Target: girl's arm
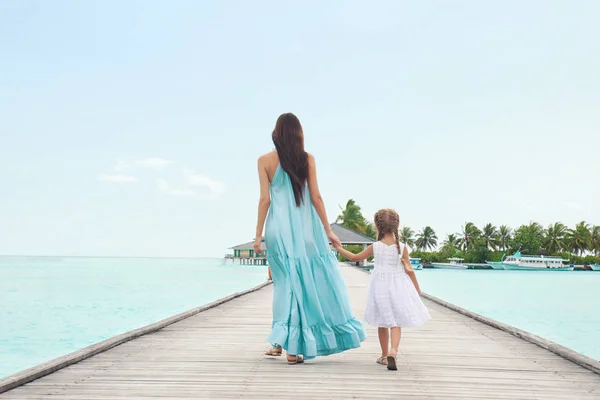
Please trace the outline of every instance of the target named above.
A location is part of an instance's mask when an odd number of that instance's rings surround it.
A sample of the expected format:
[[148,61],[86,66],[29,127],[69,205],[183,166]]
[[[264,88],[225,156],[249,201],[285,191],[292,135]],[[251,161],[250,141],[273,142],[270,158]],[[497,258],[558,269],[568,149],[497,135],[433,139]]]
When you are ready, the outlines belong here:
[[334,246],[341,246],[341,244],[338,237],[333,233],[329,224],[323,199],[320,193],[318,185],[316,167],[316,163],[312,154],[308,154],[308,176],[307,180],[311,201],[320,219],[328,237]]
[[336,250],[341,254],[348,260],[356,262],[364,260],[373,255],[373,245],[368,246],[366,249],[361,252],[357,254],[352,253],[349,251],[345,249],[340,245],[341,246],[336,246]]
[[415,272],[411,266],[408,252],[405,246],[405,250],[403,253],[402,258],[402,262],[404,266],[405,270],[412,282],[419,295],[421,295],[421,292],[420,287],[417,280],[416,274]]
[[260,195],[258,205],[258,210],[254,248],[256,254],[260,254],[263,251],[260,247],[262,239],[263,229],[266,217],[270,204],[269,180],[266,168],[266,161],[262,156],[258,160],[258,171],[260,187]]

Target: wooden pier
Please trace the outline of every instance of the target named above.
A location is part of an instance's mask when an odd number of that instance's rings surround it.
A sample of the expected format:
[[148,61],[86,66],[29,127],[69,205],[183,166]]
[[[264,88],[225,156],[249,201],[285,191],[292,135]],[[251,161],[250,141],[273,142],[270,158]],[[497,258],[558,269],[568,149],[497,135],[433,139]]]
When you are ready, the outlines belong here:
[[[379,350],[375,329],[368,330],[370,336],[361,348],[333,356],[318,358],[302,365],[288,366],[284,357],[269,358],[262,355],[271,322],[272,286],[267,287],[181,320],[153,333],[142,336],[0,395],[1,400],[38,399],[92,400],[139,399],[392,399],[600,399],[600,375],[525,340],[461,314],[432,301],[425,300],[433,320],[421,328],[404,330],[399,357],[399,372],[392,372],[375,363]],[[343,266],[342,270],[347,283],[356,315],[362,317],[366,298],[368,275],[353,267]]]

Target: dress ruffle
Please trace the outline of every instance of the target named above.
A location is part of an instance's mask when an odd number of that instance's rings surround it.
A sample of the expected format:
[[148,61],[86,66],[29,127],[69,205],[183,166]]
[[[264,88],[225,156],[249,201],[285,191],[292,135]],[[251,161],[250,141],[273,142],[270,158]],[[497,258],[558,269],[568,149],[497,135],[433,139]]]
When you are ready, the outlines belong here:
[[277,321],[273,323],[272,331],[267,341],[274,346],[280,346],[290,354],[296,355],[298,354],[303,355],[305,359],[311,359],[320,356],[325,356],[360,347],[360,343],[366,339],[366,335],[364,331],[362,323],[355,318],[352,318],[345,323],[340,325],[331,326],[327,324],[314,325],[304,328],[301,326],[291,325],[285,322]]
[[272,330],[267,340],[274,346],[280,346],[290,354],[303,356],[307,359],[334,354],[360,347],[360,343],[366,339],[366,334],[362,323],[352,315],[347,288],[341,274],[339,263],[331,253],[315,254],[310,257],[292,257],[272,252],[268,256],[273,277],[274,289]]

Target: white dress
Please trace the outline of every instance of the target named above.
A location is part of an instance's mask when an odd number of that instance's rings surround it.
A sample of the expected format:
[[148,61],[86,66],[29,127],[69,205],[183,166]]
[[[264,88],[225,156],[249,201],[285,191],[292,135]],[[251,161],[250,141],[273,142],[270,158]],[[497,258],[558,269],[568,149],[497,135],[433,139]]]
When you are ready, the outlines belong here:
[[[379,241],[373,244],[374,260],[374,268],[372,272],[365,315],[365,321],[370,325],[376,327],[415,327],[423,324],[429,320],[430,316],[410,278],[405,271],[399,254],[396,245],[387,245]],[[401,252],[405,251],[406,245],[400,244]]]

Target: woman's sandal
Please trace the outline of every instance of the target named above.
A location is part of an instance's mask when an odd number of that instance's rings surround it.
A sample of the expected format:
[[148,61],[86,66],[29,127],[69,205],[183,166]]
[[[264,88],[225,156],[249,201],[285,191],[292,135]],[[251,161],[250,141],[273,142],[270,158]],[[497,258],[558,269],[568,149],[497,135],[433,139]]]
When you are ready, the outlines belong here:
[[264,355],[269,356],[281,356],[282,354],[282,349],[280,348],[276,348],[270,347],[272,348],[268,348],[264,353]]
[[390,370],[396,371],[397,369],[397,363],[396,365],[397,357],[397,350],[392,349],[392,351],[390,351],[390,355],[387,356],[387,369]]
[[287,361],[288,365],[293,365],[305,363],[303,357],[299,355],[295,356],[290,356],[289,354],[287,357]]
[[387,365],[387,356],[381,356],[383,357],[379,357],[376,361],[377,364],[383,365]]

